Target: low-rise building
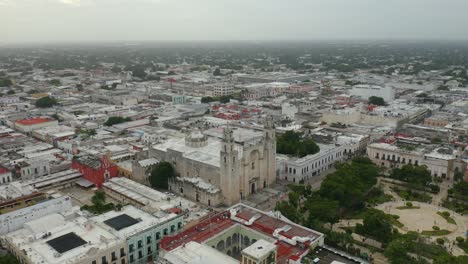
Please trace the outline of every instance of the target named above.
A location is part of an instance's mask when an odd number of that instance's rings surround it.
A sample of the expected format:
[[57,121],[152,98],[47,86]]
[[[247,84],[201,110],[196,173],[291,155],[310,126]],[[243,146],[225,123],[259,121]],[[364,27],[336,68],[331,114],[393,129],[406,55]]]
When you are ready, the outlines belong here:
[[390,86],[384,86],[372,85],[360,84],[352,87],[353,88],[349,91],[351,95],[359,97],[365,100],[366,100],[373,96],[383,98],[385,102],[389,102],[394,100],[395,98],[395,91],[394,87]]
[[325,171],[332,168],[334,163],[344,161],[347,157],[347,150],[345,145],[331,144],[317,144],[321,150],[318,153],[305,156],[300,158],[277,154],[277,177],[281,180],[285,180],[297,183],[311,179],[313,177],[320,175]]
[[[159,240],[168,235],[175,235],[183,226],[182,220],[183,216],[164,210],[159,210],[152,213],[148,213],[130,205],[100,215],[94,216],[82,211],[77,207],[71,208],[70,197],[64,197],[68,202],[69,206],[53,206],[45,202],[48,207],[48,212],[44,209],[37,214],[18,214],[19,210],[15,211],[17,215],[14,222],[2,221],[2,244],[23,263],[34,264],[60,264],[64,263],[75,264],[100,264],[104,263],[121,264],[145,264],[157,260],[159,255]],[[12,214],[0,215],[2,219]]]
[[32,132],[32,136],[40,140],[53,145],[56,145],[56,142],[60,140],[65,140],[74,136],[76,131],[72,128],[67,126],[53,126],[51,127],[46,127],[39,129],[37,129]]
[[85,176],[83,177],[97,186],[100,187],[105,181],[118,176],[119,171],[117,165],[113,164],[107,156],[103,156],[99,158],[92,156],[86,155],[88,156],[81,156],[73,159],[72,164],[72,168],[80,172]]
[[455,170],[464,171],[466,167],[466,163],[462,160],[461,160],[456,150],[443,148],[427,149],[422,147],[404,146],[397,146],[396,144],[380,143],[372,143],[367,148],[368,157],[376,164],[388,168],[399,168],[407,164],[419,166],[425,165],[431,173],[432,177],[453,178]]
[[18,130],[25,133],[30,133],[35,130],[47,127],[56,126],[58,126],[58,121],[52,118],[46,117],[38,117],[36,118],[31,118],[18,120],[14,123],[14,127]]
[[[161,240],[161,256],[167,263],[178,264],[186,258],[187,253],[194,257],[199,256],[207,261],[211,259],[208,254],[218,262],[196,262],[192,263],[235,263],[235,261],[245,264],[262,263],[252,261],[262,261],[266,259],[271,263],[285,264],[290,263],[299,263],[308,253],[310,249],[324,245],[324,235],[320,233],[291,222],[278,212],[267,213],[243,204],[238,204],[222,212],[217,213],[193,226],[174,236],[167,236]],[[207,250],[207,246],[225,255],[223,260],[221,255]],[[194,253],[195,248],[201,252]]]
[[3,237],[2,242],[5,247],[23,263],[34,264],[46,263],[49,264],[61,264],[66,263],[75,264],[120,263],[128,263],[125,241],[100,225],[100,224],[72,210],[65,210],[60,212],[46,215],[41,218],[23,223],[21,229],[8,233]]
[[225,83],[218,83],[220,84],[215,84],[213,87],[213,96],[219,97],[222,96],[227,96],[232,95],[234,91],[234,87],[232,85]]
[[39,193],[31,193],[31,194],[4,201],[0,205],[2,212],[0,216],[0,235],[4,235],[22,228],[24,223],[52,214],[69,210],[72,208],[71,198],[67,196],[63,196],[58,194],[46,195]]
[[118,211],[111,211],[93,218],[92,219],[96,224],[122,240],[125,241],[126,248],[125,250],[128,254],[128,263],[145,264],[158,259],[160,249],[159,244],[160,240],[169,235],[174,235],[182,229],[183,223],[183,216],[161,210],[151,214],[138,209],[132,206],[126,206]]
[[6,168],[0,165],[0,184],[4,184],[8,183],[12,181],[12,176],[11,171]]
[[21,180],[29,180],[39,178],[50,174],[50,163],[48,160],[44,159],[27,159],[16,164],[20,169]]
[[20,102],[20,98],[17,96],[3,96],[5,97],[0,97],[0,105],[4,105],[15,104]]

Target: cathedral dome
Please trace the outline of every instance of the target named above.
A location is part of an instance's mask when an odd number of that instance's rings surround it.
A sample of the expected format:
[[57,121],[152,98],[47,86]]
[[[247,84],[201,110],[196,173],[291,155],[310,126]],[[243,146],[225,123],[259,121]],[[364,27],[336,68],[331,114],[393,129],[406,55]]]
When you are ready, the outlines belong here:
[[185,145],[193,148],[203,147],[207,145],[208,143],[208,141],[207,136],[197,129],[190,133],[185,137]]

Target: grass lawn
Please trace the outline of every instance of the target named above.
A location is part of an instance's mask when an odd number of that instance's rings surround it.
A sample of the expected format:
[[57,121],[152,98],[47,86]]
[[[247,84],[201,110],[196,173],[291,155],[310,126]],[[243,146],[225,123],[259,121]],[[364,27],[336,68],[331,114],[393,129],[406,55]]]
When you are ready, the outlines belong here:
[[401,189],[396,187],[392,187],[391,189],[399,195],[399,196],[408,201],[415,201],[429,203],[432,199],[433,198],[429,195],[425,193],[413,192],[415,191]]
[[420,209],[420,207],[418,206],[410,206],[404,205],[406,206],[400,206],[395,208],[401,210],[410,209]]
[[463,241],[465,242],[457,243],[457,244],[460,248],[464,250],[467,255],[468,253],[468,241]]
[[396,215],[390,215],[392,216],[388,219],[390,219],[390,223],[395,226],[399,228],[403,228],[404,227],[404,223],[403,225],[398,219],[398,216]]
[[438,230],[422,231],[421,233],[422,235],[433,236],[441,236],[450,234],[451,232],[447,230],[443,229],[442,230]]
[[444,200],[442,206],[446,208],[450,209],[458,213],[464,214],[468,214],[468,206],[461,202],[452,201]]
[[437,214],[443,217],[448,223],[456,225],[456,223],[454,219],[448,214],[447,213],[449,212],[437,212]]
[[347,214],[343,216],[343,219],[363,219],[367,213],[371,210],[375,210],[377,209],[369,208],[364,208],[361,210],[352,211]]

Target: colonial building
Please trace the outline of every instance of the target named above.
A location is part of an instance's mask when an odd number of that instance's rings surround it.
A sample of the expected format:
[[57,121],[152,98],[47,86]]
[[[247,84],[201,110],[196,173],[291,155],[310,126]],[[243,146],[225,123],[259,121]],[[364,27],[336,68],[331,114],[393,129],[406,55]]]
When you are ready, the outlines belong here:
[[170,162],[174,167],[179,176],[170,182],[170,189],[175,192],[211,206],[221,204],[231,205],[236,203],[248,196],[269,186],[275,182],[276,160],[276,139],[273,121],[269,118],[265,124],[263,131],[231,127],[217,128],[201,132],[197,130],[184,138],[171,138],[162,143],[154,145],[150,148],[150,155],[158,160]]
[[461,172],[465,170],[466,164],[461,158],[456,150],[444,148],[431,149],[427,149],[420,147],[399,147],[395,145],[384,143],[373,143],[368,146],[367,150],[368,156],[375,164],[388,168],[400,168],[405,165],[408,164],[419,166],[425,165],[431,173],[432,177],[452,178],[457,170]]
[[97,187],[101,187],[104,182],[114,177],[118,177],[118,166],[112,163],[107,156],[103,156],[99,158],[92,156],[81,156],[73,159],[72,164],[72,168],[78,171],[83,174],[84,178],[97,186]]
[[341,162],[349,157],[346,152],[347,145],[329,144],[318,144],[320,151],[315,154],[307,155],[301,158],[286,156],[288,155],[277,155],[277,175],[279,179],[290,181],[294,183],[298,183],[302,181],[306,181],[320,175],[326,171],[332,168],[334,163]]

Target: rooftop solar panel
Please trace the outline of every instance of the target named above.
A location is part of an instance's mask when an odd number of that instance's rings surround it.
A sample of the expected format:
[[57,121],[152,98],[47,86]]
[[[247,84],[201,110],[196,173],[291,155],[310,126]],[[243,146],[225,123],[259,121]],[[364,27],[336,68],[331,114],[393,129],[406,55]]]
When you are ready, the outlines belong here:
[[107,220],[103,222],[104,223],[118,231],[138,223],[140,221],[131,217],[126,214],[123,214]]
[[87,244],[87,242],[85,241],[80,237],[74,233],[68,233],[66,234],[61,236],[50,240],[46,242],[49,245],[53,248],[59,253],[63,253],[73,249],[81,246]]

